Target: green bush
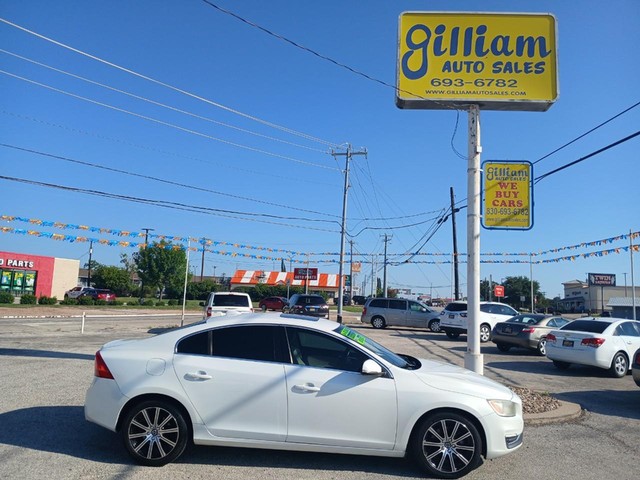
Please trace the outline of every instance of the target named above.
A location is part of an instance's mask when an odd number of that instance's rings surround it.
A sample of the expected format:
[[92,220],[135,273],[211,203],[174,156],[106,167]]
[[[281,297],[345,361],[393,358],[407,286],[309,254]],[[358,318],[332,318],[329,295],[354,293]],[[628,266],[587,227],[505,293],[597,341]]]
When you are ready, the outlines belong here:
[[124,301],[120,300],[116,300],[109,302],[109,305],[117,306],[121,306],[124,305]]
[[172,299],[168,300],[168,306],[174,306],[179,305],[179,304],[178,300],[174,299]]
[[167,305],[166,304],[164,301],[157,301],[155,304],[155,306],[159,307],[163,307]]
[[102,299],[96,299],[94,302],[95,305],[103,305],[101,306],[107,305],[107,301]]
[[38,298],[38,304],[43,305],[53,305],[57,304],[57,297],[52,297],[42,296]]
[[20,300],[20,304],[24,304],[28,305],[35,304],[37,303],[37,299],[35,295],[29,294],[25,294],[21,296]]
[[78,304],[78,300],[77,299],[69,298],[65,298],[64,300],[60,301],[60,305],[76,305]]
[[14,296],[10,293],[6,291],[1,291],[0,294],[0,304],[12,304],[14,301]]
[[152,299],[147,299],[142,302],[143,307],[144,306],[151,307],[155,306],[155,301]]
[[77,301],[79,305],[94,305],[94,299],[90,297],[86,296],[82,296],[78,297]]

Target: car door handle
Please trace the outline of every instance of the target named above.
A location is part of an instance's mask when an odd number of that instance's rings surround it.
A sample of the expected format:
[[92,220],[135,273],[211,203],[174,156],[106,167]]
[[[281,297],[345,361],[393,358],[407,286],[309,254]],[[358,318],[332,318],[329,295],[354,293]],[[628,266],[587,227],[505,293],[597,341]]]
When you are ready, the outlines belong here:
[[187,373],[185,374],[185,378],[189,380],[207,380],[212,379],[212,376],[207,374],[205,371],[197,371],[199,372],[191,373]]
[[317,387],[310,383],[307,383],[303,385],[294,385],[294,389],[306,392],[319,392],[321,387]]

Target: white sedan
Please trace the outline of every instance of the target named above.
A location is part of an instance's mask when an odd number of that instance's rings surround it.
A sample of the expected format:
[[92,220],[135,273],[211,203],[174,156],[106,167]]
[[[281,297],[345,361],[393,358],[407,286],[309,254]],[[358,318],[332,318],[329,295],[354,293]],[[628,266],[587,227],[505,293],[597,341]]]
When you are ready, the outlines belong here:
[[179,458],[191,439],[195,444],[402,457],[409,452],[430,477],[458,478],[482,464],[482,455],[489,460],[514,451],[522,445],[523,423],[521,399],[505,386],[457,366],[395,354],[356,331],[330,320],[276,313],[246,313],[218,317],[141,340],[120,340],[105,344],[95,356],[95,378],[86,395],[85,419],[122,434],[124,445],[137,463],[158,467]]
[[560,369],[565,369],[574,364],[593,366],[609,370],[614,377],[624,377],[629,371],[633,354],[640,346],[640,322],[615,318],[583,318],[569,323],[558,330],[553,330],[547,335],[546,356],[553,361],[554,365]]

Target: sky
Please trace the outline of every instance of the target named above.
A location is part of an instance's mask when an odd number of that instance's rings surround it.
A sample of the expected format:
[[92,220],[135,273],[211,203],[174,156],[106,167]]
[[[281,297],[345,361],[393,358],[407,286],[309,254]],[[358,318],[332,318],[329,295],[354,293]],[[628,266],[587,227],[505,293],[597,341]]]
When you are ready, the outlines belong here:
[[[524,160],[534,162],[534,178],[574,161],[638,132],[640,107],[634,107],[553,155],[542,158],[639,102],[640,2],[635,0],[527,1],[284,1],[172,0],[128,2],[6,0],[0,4],[0,216],[15,217],[1,222],[0,247],[2,251],[88,260],[89,243],[75,237],[98,239],[91,258],[106,265],[118,265],[122,253],[130,255],[137,249],[103,242],[143,242],[145,238],[109,234],[114,231],[187,238],[205,238],[216,242],[205,255],[204,275],[231,276],[236,269],[278,270],[283,256],[288,268],[308,265],[328,273],[338,273],[346,145],[352,145],[346,231],[362,270],[353,283],[370,291],[373,254],[380,278],[386,234],[388,286],[449,298],[452,290],[452,218],[438,224],[450,205],[450,187],[460,208],[467,203],[467,111],[449,110],[403,110],[394,106],[399,16],[404,11],[462,11],[507,12],[552,13],[557,19],[559,98],[547,112],[481,111],[482,161]],[[630,246],[628,240],[563,249],[640,231],[639,136],[539,181],[534,188],[534,223],[530,231],[481,230],[482,260],[481,279],[532,275],[548,298],[563,294],[562,282],[586,278],[589,272],[616,274],[618,285],[632,284],[629,252],[584,257],[580,254]],[[456,214],[458,250],[466,253],[466,208]],[[191,270],[200,275],[202,253],[190,252]],[[460,265],[461,291],[467,292],[465,263]],[[546,252],[557,248],[559,252],[530,257],[505,254]],[[575,254],[575,260],[535,263]],[[419,250],[411,263],[398,263]],[[39,233],[30,235],[17,234],[21,228]],[[95,227],[98,231],[77,230],[75,226]],[[65,240],[53,240],[51,234],[67,235]],[[634,282],[640,284],[637,258]],[[44,225],[19,220],[40,220]]]

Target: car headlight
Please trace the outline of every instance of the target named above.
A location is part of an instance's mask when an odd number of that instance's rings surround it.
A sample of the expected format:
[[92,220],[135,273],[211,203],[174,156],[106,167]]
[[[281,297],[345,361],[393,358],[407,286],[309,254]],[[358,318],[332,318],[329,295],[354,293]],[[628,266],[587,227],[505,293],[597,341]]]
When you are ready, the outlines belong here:
[[489,404],[497,415],[504,417],[512,417],[516,415],[517,411],[517,405],[515,402],[508,400],[501,400],[491,399],[487,400]]

